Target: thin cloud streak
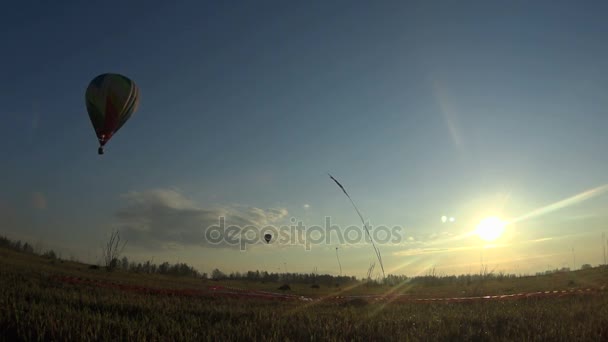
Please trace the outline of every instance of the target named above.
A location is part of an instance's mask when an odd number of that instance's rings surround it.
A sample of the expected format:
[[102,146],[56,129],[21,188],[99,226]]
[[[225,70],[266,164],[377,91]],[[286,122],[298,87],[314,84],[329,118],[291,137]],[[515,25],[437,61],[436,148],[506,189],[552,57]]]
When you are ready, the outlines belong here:
[[509,220],[508,224],[515,223],[545,215],[551,212],[571,206],[598,196],[608,191],[608,184],[606,184],[601,186],[594,188],[573,196],[538,209],[536,209],[527,214],[521,216],[511,220]]
[[438,247],[434,248],[421,248],[408,250],[404,251],[395,252],[391,255],[396,256],[411,256],[431,254],[444,253],[462,252],[463,251],[478,250],[482,248],[499,248],[512,247],[514,246],[528,244],[544,242],[552,240],[559,238],[564,238],[565,236],[561,237],[550,237],[524,241],[516,243],[488,244],[483,246],[477,245],[457,247],[446,247],[442,248]]

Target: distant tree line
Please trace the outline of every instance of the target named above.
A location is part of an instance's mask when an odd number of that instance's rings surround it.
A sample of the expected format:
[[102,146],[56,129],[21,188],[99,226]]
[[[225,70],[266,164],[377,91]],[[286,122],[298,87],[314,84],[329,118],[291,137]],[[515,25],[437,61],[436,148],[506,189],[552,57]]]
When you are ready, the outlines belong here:
[[[316,270],[310,273],[271,273],[264,271],[233,272],[226,274],[216,267],[211,274],[201,273],[193,267],[185,263],[179,263],[171,264],[167,261],[157,265],[150,260],[145,262],[132,262],[124,255],[121,259],[111,258],[112,268],[128,272],[192,277],[216,280],[233,280],[293,284],[310,284],[316,286],[339,286],[364,283],[369,286],[377,286],[384,285],[395,286],[407,282],[412,285],[417,284],[425,286],[464,285],[469,285],[489,280],[501,280],[527,277],[531,275],[519,275],[500,272],[488,271],[487,266],[483,266],[480,272],[476,274],[448,275],[436,275],[434,267],[425,275],[411,277],[389,274],[383,279],[379,278],[373,279],[369,276],[365,278],[358,279],[354,276],[335,276],[327,274],[318,275]],[[61,256],[56,254],[52,249],[44,251],[40,248],[35,248],[27,242],[13,241],[4,236],[0,236],[0,247],[41,256],[53,260],[61,260]],[[569,272],[570,268],[564,267],[559,269],[548,270],[544,272],[537,272],[534,276],[540,276],[563,272]],[[589,264],[582,264],[581,270],[594,268]]]
[[[569,272],[572,270],[568,267],[563,267],[561,268],[556,268],[547,270],[543,272],[538,272],[534,275],[539,276],[552,274],[559,273],[564,273]],[[586,270],[591,269],[594,267],[590,264],[585,264],[581,265],[580,270]],[[603,267],[603,265],[599,265],[598,267]]]
[[[130,272],[145,273],[151,273],[171,275],[200,277],[207,278],[206,274],[200,274],[195,268],[184,263],[169,264],[168,262],[164,262],[159,265],[155,264],[150,261],[147,261],[143,263],[130,262],[126,256],[120,259],[120,261],[112,259],[112,268],[119,269]],[[43,252],[36,252],[33,246],[27,242],[17,241],[13,241],[4,236],[0,236],[0,248],[2,247],[13,250],[42,256],[43,257],[55,260],[60,260],[61,258],[52,250],[47,250]],[[76,261],[73,257],[71,261]]]
[[43,252],[41,251],[36,251],[32,245],[27,242],[23,242],[19,240],[17,241],[13,241],[4,236],[0,236],[0,247],[2,247],[13,250],[24,252],[26,253],[39,255],[51,259],[59,259],[56,253],[52,250],[48,250]]
[[353,276],[335,276],[327,274],[320,275],[315,273],[270,273],[266,271],[260,271],[234,272],[227,274],[216,268],[211,272],[211,279],[216,280],[240,280],[266,282],[279,282],[295,284],[295,283],[310,284],[315,284],[329,286],[333,286],[337,284],[341,285],[346,284],[356,283],[359,281]]
[[160,274],[180,276],[202,277],[206,278],[206,274],[199,273],[195,268],[184,263],[179,263],[171,264],[167,262],[164,262],[158,265],[151,261],[141,262],[130,262],[126,256],[123,256],[115,268],[130,272],[153,274]]

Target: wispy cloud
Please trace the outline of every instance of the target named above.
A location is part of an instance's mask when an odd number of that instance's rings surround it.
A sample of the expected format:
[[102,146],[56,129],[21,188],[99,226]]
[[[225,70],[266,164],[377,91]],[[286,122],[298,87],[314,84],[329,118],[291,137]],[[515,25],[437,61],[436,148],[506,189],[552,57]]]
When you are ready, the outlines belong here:
[[479,249],[479,246],[468,246],[464,247],[448,247],[440,248],[436,247],[424,248],[417,248],[411,249],[395,252],[391,255],[396,256],[412,256],[428,254],[445,253],[464,251]]
[[473,245],[454,247],[428,247],[414,248],[406,250],[395,252],[391,255],[398,256],[412,256],[430,254],[449,253],[456,252],[460,252],[474,250],[478,250],[483,247],[484,248],[501,248],[510,247],[520,245],[538,243],[550,241],[562,237],[547,237],[536,239],[523,241],[515,243],[498,243],[486,244],[485,246]]
[[464,148],[464,140],[458,126],[458,119],[457,121],[458,114],[450,100],[445,85],[441,82],[435,79],[432,80],[433,93],[443,116],[443,118],[448,129],[453,142],[458,149],[462,152]]
[[233,225],[241,227],[251,226],[260,229],[268,225],[275,224],[286,218],[288,214],[287,210],[283,208],[262,209],[254,207],[237,207],[205,208],[200,206],[194,201],[185,197],[179,191],[163,189],[141,192],[131,192],[121,196],[127,200],[127,205],[116,212],[118,222],[117,226],[131,243],[150,248],[177,248],[181,246],[230,247],[238,248],[238,246],[221,243],[210,243],[205,234],[206,228],[219,225],[220,217],[224,218],[226,227]]
[[598,196],[603,194],[608,191],[608,183],[570,197],[559,201],[541,208],[536,209],[526,214],[516,218],[510,220],[510,223],[514,223],[519,222],[541,216],[557,210],[565,208],[571,206]]

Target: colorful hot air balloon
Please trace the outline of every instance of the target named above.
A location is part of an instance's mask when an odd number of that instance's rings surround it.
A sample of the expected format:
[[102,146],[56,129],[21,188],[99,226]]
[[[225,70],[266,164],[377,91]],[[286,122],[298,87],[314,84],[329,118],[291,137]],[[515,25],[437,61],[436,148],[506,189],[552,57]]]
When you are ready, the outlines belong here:
[[87,111],[94,128],[100,144],[98,151],[99,154],[103,154],[103,147],[111,138],[125,123],[137,109],[139,102],[139,89],[133,81],[123,75],[110,73],[105,73],[96,77],[90,82],[85,95]]
[[267,233],[267,234],[264,235],[264,238],[267,243],[268,244],[272,238],[272,235]]

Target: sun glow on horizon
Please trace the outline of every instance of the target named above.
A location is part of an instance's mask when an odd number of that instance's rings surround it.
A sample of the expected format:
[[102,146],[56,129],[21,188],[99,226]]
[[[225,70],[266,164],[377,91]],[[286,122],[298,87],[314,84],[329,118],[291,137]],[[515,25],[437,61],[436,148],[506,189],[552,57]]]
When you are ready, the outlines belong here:
[[500,237],[503,234],[506,223],[499,218],[494,216],[484,218],[477,226],[475,233],[483,240],[490,242],[490,241],[494,241]]

